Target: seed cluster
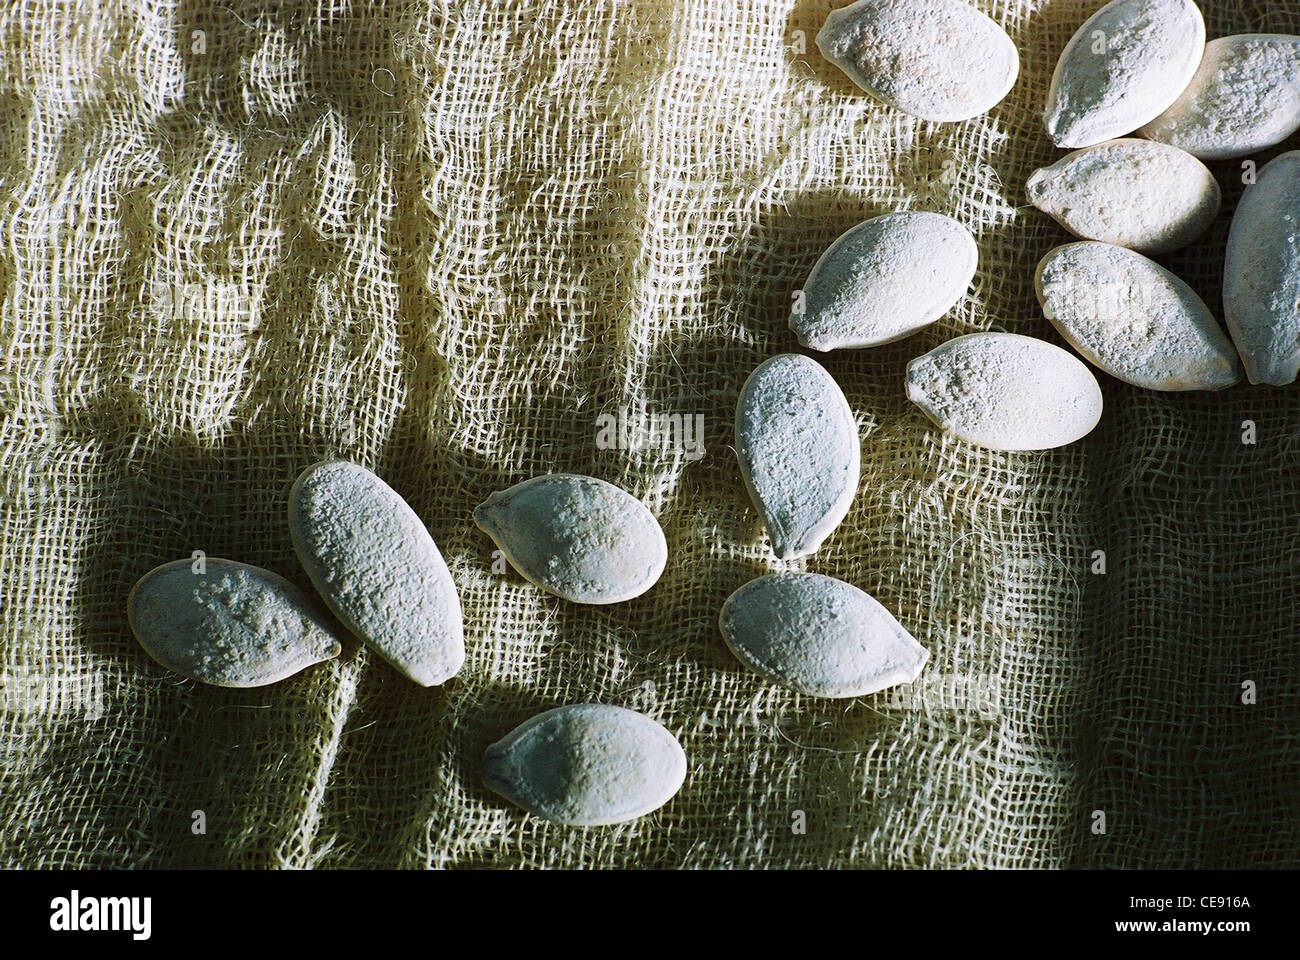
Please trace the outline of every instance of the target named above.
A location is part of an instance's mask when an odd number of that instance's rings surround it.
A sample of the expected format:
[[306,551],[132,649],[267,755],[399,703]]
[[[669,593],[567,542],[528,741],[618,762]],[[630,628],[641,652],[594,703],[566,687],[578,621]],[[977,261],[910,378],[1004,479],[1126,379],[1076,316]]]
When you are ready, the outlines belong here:
[[[1220,187],[1199,159],[1238,157],[1279,143],[1300,128],[1300,37],[1266,34],[1206,40],[1203,19],[1193,0],[1112,0],[1084,22],[1060,54],[1043,118],[1052,141],[1074,152],[1028,178],[1029,199],[1082,241],[1058,247],[1043,257],[1034,280],[1044,314],[1086,361],[1120,379],[1153,390],[1215,390],[1238,383],[1241,365],[1251,383],[1290,384],[1300,369],[1300,151],[1283,154],[1264,167],[1238,207],[1228,239],[1223,292],[1230,341],[1202,300],[1184,281],[1149,258],[1202,236],[1219,210]],[[413,681],[431,687],[454,677],[465,660],[461,603],[444,559],[417,514],[381,479],[361,465],[332,461],[305,470],[291,491],[288,524],[296,552],[323,602],[352,634]],[[160,664],[206,683],[242,687],[272,683],[339,654],[336,632],[301,591],[270,571],[216,558],[166,564],[141,577],[128,600],[128,619],[140,643]],[[860,441],[851,408],[832,376],[816,360],[787,352],[754,369],[740,393],[735,426],[739,472],[781,561],[813,554],[846,516],[859,481]],[[610,825],[647,814],[670,800],[686,778],[687,759],[674,735],[647,716],[615,706],[578,703],[537,714],[488,749],[482,766],[485,785],[539,817],[576,826]],[[857,697],[916,679],[930,654],[882,605],[854,585],[814,573],[782,572],[753,579],[731,594],[719,613],[720,632],[740,662],[762,676],[809,697]],[[788,323],[805,349],[866,349],[905,337],[941,319],[966,294],[979,263],[976,242],[965,225],[936,213],[898,211],[858,224],[837,239],[815,264]],[[997,105],[1013,87],[1019,68],[1017,49],[999,25],[959,0],[861,0],[829,15],[816,43],[861,89],[894,108],[934,122],[965,120]],[[523,578],[570,603],[613,604],[642,595],[658,581],[669,555],[657,518],[633,495],[596,477],[550,473],[492,494],[473,516]],[[1073,442],[1091,431],[1102,415],[1101,387],[1086,363],[1041,338],[985,332],[955,338],[907,364],[905,394],[934,422],[957,438],[997,450],[1045,450]]]

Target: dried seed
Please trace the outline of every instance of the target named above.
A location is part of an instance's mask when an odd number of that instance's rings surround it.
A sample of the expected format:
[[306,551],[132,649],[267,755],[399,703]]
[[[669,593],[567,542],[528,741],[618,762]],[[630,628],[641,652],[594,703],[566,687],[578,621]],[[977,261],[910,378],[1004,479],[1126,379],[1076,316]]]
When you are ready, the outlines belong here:
[[378,476],[358,464],[329,460],[310,467],[299,476],[290,493],[289,526],[296,553],[319,593],[344,625],[406,677],[424,686],[441,684],[456,674],[465,660],[462,611],[455,585],[434,540],[410,506]]
[[1139,139],[1117,139],[1072,152],[1050,166],[1034,171],[1025,185],[1030,202],[1078,237],[1114,244],[1152,255],[1169,252],[1194,241],[1208,229],[1221,205],[1220,187],[1212,174],[1198,159],[1174,147]]
[[1164,391],[1215,390],[1233,385],[1240,380],[1240,368],[1234,348],[1201,298],[1182,280],[1162,266],[1128,249],[1097,242],[1079,242],[1057,247],[1041,259],[1036,272],[1036,287],[1042,310],[1070,344],[1092,363],[1121,380],[1147,389]]
[[534,716],[488,748],[484,756],[483,779],[487,787],[530,812],[551,821],[574,826],[601,826],[634,819],[659,808],[675,795],[684,781],[687,757],[675,737],[657,722],[630,709],[596,704],[584,704],[556,708]]
[[156,566],[136,583],[127,600],[128,623],[140,644],[153,659],[168,669],[211,685],[239,688],[257,687],[280,681],[312,665],[338,656],[342,647],[332,627],[301,590],[280,575],[258,567],[219,558],[206,558],[199,573],[190,559]]
[[741,661],[759,674],[809,696],[837,698],[861,696],[916,679],[930,653],[874,598],[849,583],[819,574],[788,572],[762,576],[741,586],[724,602],[719,619],[721,631],[729,647]]
[[789,325],[804,346],[820,351],[880,345],[904,338],[941,318],[967,291],[976,270],[978,253],[973,236],[960,222],[936,213],[906,211],[887,214],[862,222],[841,235],[817,260],[792,311]]
[[1001,101],[1014,85],[1019,69],[1018,53],[1013,42],[997,23],[968,5],[954,0],[862,0],[830,13],[815,40],[824,57],[845,72],[854,83],[882,102],[925,121],[961,121],[983,113]]
[[1086,20],[1067,44],[1055,68],[1047,99],[1044,123],[1057,146],[1071,148],[1088,146],[1128,134],[1159,116],[1182,94],[1198,67],[1205,45],[1205,27],[1200,11],[1192,0],[1113,0]]
[[665,536],[655,517],[641,502],[617,486],[587,475],[553,474],[533,478],[493,494],[474,511],[475,524],[490,535],[516,570],[531,582],[574,603],[607,604],[635,598],[651,588],[663,572],[668,557]]
[[1300,37],[1276,34],[1246,34],[1219,38],[1207,43],[1202,61],[1186,90],[1165,112],[1141,129],[1142,136],[1181,148],[1202,159],[1217,160],[1237,158],[1276,145],[1300,128]]
[[772,539],[772,548],[778,558],[787,560],[813,553],[845,517],[859,482],[860,444],[856,423],[847,401],[830,374],[815,361],[797,354],[784,354],[768,359],[753,371],[742,388],[736,414],[736,448],[742,479]]
[[1255,184],[1247,186],[1235,212],[1227,240],[1223,288],[1225,320],[1252,384],[1286,385],[1294,381],[1300,368],[1300,150],[1279,155],[1259,170]]
[[949,340],[907,365],[906,394],[936,424],[960,439],[996,450],[1016,451],[1049,449],[1070,443],[1089,433],[1101,418],[1102,396],[1099,385],[1085,364],[1063,349],[1040,339],[1007,333],[977,333]]

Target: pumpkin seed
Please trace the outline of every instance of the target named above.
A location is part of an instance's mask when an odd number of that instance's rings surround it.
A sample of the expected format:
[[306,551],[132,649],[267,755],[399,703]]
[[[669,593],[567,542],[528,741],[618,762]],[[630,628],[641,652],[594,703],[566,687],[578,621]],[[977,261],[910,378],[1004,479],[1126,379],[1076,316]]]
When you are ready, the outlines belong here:
[[441,684],[456,674],[465,660],[462,611],[455,585],[435,542],[415,512],[388,484],[363,466],[342,461],[326,461],[306,469],[294,484],[289,497],[289,527],[296,553],[319,593],[344,625],[406,677],[424,686]]
[[488,748],[483,761],[483,781],[488,788],[530,812],[553,822],[577,826],[601,826],[635,819],[660,807],[674,796],[684,781],[687,757],[673,734],[650,718],[626,708],[594,704],[559,707],[534,716]]
[[815,552],[846,515],[857,488],[860,466],[860,442],[855,419],[847,401],[830,374],[815,361],[797,354],[782,354],[765,361],[751,373],[740,393],[736,417],[736,449],[743,482],[770,535],[774,554],[785,561]]
[[1255,184],[1247,186],[1235,212],[1227,240],[1223,287],[1225,320],[1252,384],[1286,385],[1294,381],[1300,368],[1300,150],[1279,155],[1259,170]]
[[191,559],[166,563],[148,572],[135,584],[127,600],[128,623],[145,652],[165,668],[211,685],[238,688],[258,687],[280,681],[312,665],[338,656],[342,645],[323,615],[294,584],[267,569],[209,556],[198,573]]
[[793,690],[810,696],[838,698],[862,696],[916,679],[930,654],[878,601],[852,584],[820,574],[785,572],[760,577],[741,586],[724,602],[719,619],[721,632],[734,654],[754,671]]
[[1280,143],[1300,128],[1300,37],[1276,34],[1245,34],[1218,38],[1207,43],[1201,63],[1186,90],[1168,109],[1141,129],[1142,136],[1181,148],[1204,160],[1221,160],[1241,157]]
[[1030,202],[1078,237],[1127,247],[1149,255],[1169,252],[1191,243],[1208,229],[1220,207],[1221,191],[1212,173],[1195,157],[1174,147],[1141,139],[1117,139],[1072,152],[1050,166],[1036,170],[1027,180],[1026,189]]
[[1046,316],[1077,351],[1109,374],[1136,386],[1159,391],[1214,390],[1234,385],[1240,378],[1240,366],[1232,344],[1200,297],[1182,280],[1162,266],[1128,249],[1098,242],[1078,242],[1054,248],[1039,263],[1035,279],[1038,298]]
[[1202,15],[1193,0],[1112,0],[1084,22],[1066,45],[1058,61],[1049,88],[1045,113],[1046,128],[1057,146],[1069,148],[1085,147],[1128,134],[1159,116],[1179,98],[1196,72],[1205,46],[1205,29]]
[[819,351],[875,346],[904,338],[941,318],[964,295],[974,276],[979,254],[973,237],[961,223],[941,214],[903,211],[872,218],[852,228],[835,240],[814,265],[788,322],[802,345]]
[[1070,443],[1089,433],[1100,419],[1103,397],[1095,377],[1081,361],[1057,346],[1035,338],[1007,333],[976,333],[949,340],[907,365],[906,394],[936,424],[960,439],[995,450],[1016,451],[1049,449]]
[[531,582],[574,603],[607,604],[631,599],[649,590],[662,574],[667,558],[666,539],[656,519],[641,502],[617,486],[594,477],[565,474],[539,476],[492,494],[474,513],[475,524],[489,534],[515,569]]
[[997,23],[967,4],[951,0],[862,0],[830,13],[815,41],[824,56],[846,73],[853,82],[875,98],[910,115],[929,121],[960,121],[979,115],[999,103],[1013,87],[1020,66],[1015,44]]

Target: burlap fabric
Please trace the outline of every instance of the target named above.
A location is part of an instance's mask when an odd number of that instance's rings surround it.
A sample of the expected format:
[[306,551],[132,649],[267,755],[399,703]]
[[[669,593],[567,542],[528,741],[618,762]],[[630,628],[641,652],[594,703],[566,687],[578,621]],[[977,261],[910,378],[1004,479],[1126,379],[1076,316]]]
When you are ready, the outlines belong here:
[[[7,866],[432,867],[1295,867],[1300,833],[1296,390],[1240,387],[1218,394],[1164,395],[1102,377],[1107,412],[1087,440],[1055,453],[998,454],[943,438],[902,395],[905,362],[956,334],[995,328],[1059,339],[1038,311],[1031,280],[1036,260],[1066,234],[1023,201],[1027,174],[1061,155],[1045,137],[1039,114],[1058,52],[1097,2],[980,3],[1016,40],[1023,72],[1010,97],[984,117],[953,125],[920,123],[861,96],[814,48],[826,2],[539,2],[75,4],[14,0],[0,13],[3,342],[0,436],[3,693],[0,727],[0,862]],[[820,553],[794,566],[836,576],[874,593],[933,653],[915,687],[839,703],[802,698],[745,673],[723,645],[715,620],[724,597],[747,579],[777,569],[729,448],[737,389],[762,358],[799,347],[785,324],[792,296],[823,249],[852,223],[895,208],[946,212],[973,229],[982,259],[971,293],[936,327],[895,345],[825,357],[861,422],[864,471],[853,511]],[[332,454],[371,465],[419,511],[446,556],[465,603],[468,663],[444,688],[421,690],[353,642],[340,659],[265,689],[229,692],[170,676],[144,655],[127,629],[123,601],[141,573],[196,550],[266,566],[307,586],[285,529],[286,491],[301,468]],[[592,700],[642,709],[678,734],[691,760],[685,787],[661,812],[615,828],[576,830],[538,822],[485,791],[477,776],[483,747],[537,711]],[[561,602],[500,567],[470,513],[493,490],[554,469],[595,474],[642,496],[666,529],[671,561],[649,595],[604,609]],[[1203,242],[1167,259],[1218,311],[1223,243],[1242,179],[1239,163],[1217,164],[1226,209]],[[632,422],[703,415],[707,450],[597,445],[598,417],[623,409]],[[1300,32],[1300,3],[1207,4],[1208,33]]]

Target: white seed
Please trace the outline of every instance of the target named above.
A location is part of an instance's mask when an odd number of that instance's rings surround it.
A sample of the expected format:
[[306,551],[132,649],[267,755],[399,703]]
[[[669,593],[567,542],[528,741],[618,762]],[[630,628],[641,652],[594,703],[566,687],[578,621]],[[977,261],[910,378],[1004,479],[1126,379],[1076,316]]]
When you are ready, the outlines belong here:
[[741,586],[724,602],[719,619],[721,632],[734,654],[754,671],[789,688],[811,696],[837,698],[861,696],[916,679],[930,653],[874,598],[849,583],[818,574],[787,572],[762,576]]
[[1020,66],[1014,43],[996,22],[959,0],[860,0],[830,13],[815,40],[824,57],[845,72],[854,83],[879,100],[910,115],[929,121],[960,121],[979,115],[999,103],[1013,87]]
[[1233,385],[1240,380],[1240,368],[1234,348],[1201,298],[1182,280],[1162,266],[1129,249],[1099,242],[1079,242],[1057,247],[1041,259],[1034,279],[1042,310],[1070,344],[1092,363],[1121,380],[1147,389],[1164,391],[1215,390]]
[[1209,228],[1220,207],[1221,191],[1212,173],[1196,157],[1168,145],[1137,139],[1117,139],[1072,152],[1050,166],[1035,171],[1025,183],[1030,202],[1078,237],[1119,245],[1151,255],[1169,252],[1192,242]]
[[1057,64],[1048,93],[1044,123],[1057,146],[1069,148],[1084,147],[1128,134],[1160,115],[1182,94],[1199,65],[1205,44],[1205,26],[1200,12],[1193,0],[1113,0],[1086,20],[1067,44]]
[[1276,34],[1249,34],[1217,38],[1206,45],[1204,56],[1188,87],[1174,104],[1139,132],[1150,139],[1174,145],[1205,160],[1221,160],[1241,157],[1278,144],[1300,128],[1300,37]]
[[559,707],[534,716],[486,749],[482,776],[487,787],[530,812],[551,821],[574,826],[601,826],[635,819],[660,807],[674,796],[684,781],[687,757],[675,737],[657,722],[630,709],[596,704]]
[[736,414],[736,448],[742,479],[771,537],[773,552],[783,561],[813,553],[845,517],[856,491],[860,467],[860,442],[855,421],[848,402],[830,374],[815,361],[797,354],[784,354],[768,359],[753,371],[742,388]]
[[1227,241],[1223,288],[1225,320],[1252,384],[1286,385],[1294,381],[1300,368],[1300,150],[1278,155],[1258,172],[1256,184],[1247,186],[1235,212]]
[[591,476],[551,474],[533,478],[493,494],[474,511],[475,524],[489,534],[515,569],[531,582],[563,598],[584,604],[608,604],[635,598],[651,588],[663,572],[668,557],[665,536],[655,517],[641,502],[617,486]]
[[896,212],[873,218],[851,228],[832,243],[815,264],[792,311],[789,325],[804,346],[820,351],[881,345],[904,338],[941,318],[967,291],[976,270],[978,251],[973,237],[962,224],[944,215],[925,212]]
[[462,609],[452,577],[432,537],[411,507],[385,482],[361,465],[329,460],[309,468],[297,479],[290,493],[289,526],[296,553],[319,593],[344,625],[406,677],[424,686],[441,684],[456,674],[465,660]]
[[1098,383],[1085,364],[1066,351],[1041,339],[1006,333],[977,333],[949,340],[907,365],[906,395],[939,426],[960,439],[995,450],[1016,451],[1049,449],[1071,443],[1089,433],[1101,418],[1102,396]]
[[341,643],[324,616],[294,584],[269,570],[229,560],[207,557],[200,574],[187,559],[155,567],[135,584],[127,600],[128,623],[140,644],[153,659],[166,668],[211,685],[240,688],[257,687],[280,681],[314,664],[339,656]]

